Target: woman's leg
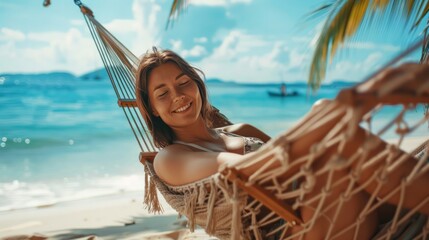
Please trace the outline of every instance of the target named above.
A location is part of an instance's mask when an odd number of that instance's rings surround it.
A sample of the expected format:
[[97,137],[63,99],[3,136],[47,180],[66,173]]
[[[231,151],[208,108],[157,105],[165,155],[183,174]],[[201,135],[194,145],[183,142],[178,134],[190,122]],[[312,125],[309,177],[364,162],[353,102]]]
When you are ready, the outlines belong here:
[[[311,238],[332,234],[356,222],[357,218],[364,216],[365,220],[360,223],[358,235],[355,235],[355,227],[343,233],[340,238],[347,237],[360,236],[364,239],[371,236],[377,224],[376,211],[369,211],[367,203],[373,195],[380,200],[388,196],[385,202],[407,208],[413,208],[419,206],[429,195],[429,176],[427,172],[408,185],[405,191],[405,198],[401,199],[401,191],[389,196],[394,189],[401,185],[402,180],[409,175],[417,164],[417,160],[396,148],[393,152],[387,151],[391,148],[383,141],[376,136],[370,134],[358,126],[353,135],[349,136],[343,141],[327,141],[327,139],[345,138],[344,133],[348,131],[347,112],[347,108],[337,102],[325,101],[316,107],[294,128],[290,130],[284,135],[275,140],[274,146],[283,145],[290,167],[283,172],[279,182],[288,181],[296,175],[312,159],[308,169],[315,177],[315,184],[306,192],[302,201],[309,203],[300,207],[302,219],[306,222],[311,221],[318,207],[329,208],[315,221],[311,230],[305,236]],[[265,166],[267,162],[275,156],[275,150],[257,163],[242,169],[242,173],[251,176]],[[351,194],[346,201],[342,201],[341,206],[330,203],[337,203],[347,190]],[[336,161],[345,162],[331,171],[327,170],[327,166]],[[429,214],[429,203],[421,205],[418,210],[423,213]],[[276,160],[266,171],[282,168],[280,162]],[[314,156],[301,163],[294,165],[295,162],[310,154],[311,151]],[[337,182],[349,178],[354,173],[353,185],[350,181],[334,185]],[[325,196],[321,206],[320,195],[323,190],[331,192]],[[307,179],[300,176],[297,180],[304,184]],[[353,188],[361,188],[361,191],[350,191],[351,184]],[[400,158],[401,164],[393,168],[393,163],[397,163]],[[319,197],[319,201],[310,201]],[[370,138],[372,144],[366,143]],[[317,172],[325,172],[318,175]],[[364,210],[369,212],[362,214]],[[383,184],[379,184],[381,179]],[[332,219],[336,220],[333,224]]]

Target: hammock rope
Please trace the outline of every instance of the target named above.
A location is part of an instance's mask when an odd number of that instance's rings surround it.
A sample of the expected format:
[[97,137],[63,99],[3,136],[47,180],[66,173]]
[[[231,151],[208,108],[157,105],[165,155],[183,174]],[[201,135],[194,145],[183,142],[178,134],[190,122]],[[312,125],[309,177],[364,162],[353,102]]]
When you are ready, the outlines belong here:
[[151,139],[147,126],[139,113],[136,109],[135,96],[135,74],[139,59],[130,51],[94,18],[92,10],[85,6],[79,1],[75,4],[81,9],[90,32],[108,75],[118,100],[118,104],[122,109],[131,128],[137,142],[142,152],[157,152],[158,150],[154,145]]

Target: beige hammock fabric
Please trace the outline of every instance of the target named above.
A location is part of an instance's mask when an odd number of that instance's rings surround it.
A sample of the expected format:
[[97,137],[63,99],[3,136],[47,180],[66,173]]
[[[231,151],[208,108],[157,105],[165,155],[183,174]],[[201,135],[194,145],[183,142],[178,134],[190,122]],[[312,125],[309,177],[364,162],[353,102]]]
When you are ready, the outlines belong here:
[[[191,184],[177,187],[169,186],[156,176],[151,163],[145,163],[148,170],[147,174],[151,175],[151,180],[170,206],[177,211],[181,215],[188,217],[188,226],[193,233],[197,225],[202,227],[210,235],[223,239],[231,239],[231,231],[233,231],[231,217],[231,212],[233,208],[231,201],[230,183],[225,179],[223,180],[218,174]],[[247,202],[247,194],[241,191],[238,198],[239,205],[244,206]],[[250,221],[244,218],[239,223]],[[240,209],[235,207],[235,210]],[[239,230],[242,228],[235,228]],[[151,194],[157,194],[152,192]]]

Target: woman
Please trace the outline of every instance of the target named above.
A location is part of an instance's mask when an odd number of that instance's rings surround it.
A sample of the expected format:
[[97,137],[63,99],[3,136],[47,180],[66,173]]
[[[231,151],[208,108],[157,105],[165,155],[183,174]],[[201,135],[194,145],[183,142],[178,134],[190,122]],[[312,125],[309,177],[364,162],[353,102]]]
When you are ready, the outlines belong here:
[[[238,124],[220,128],[212,128],[212,118],[215,112],[208,101],[206,89],[199,70],[192,67],[174,52],[168,50],[158,51],[155,47],[152,52],[145,55],[142,59],[137,72],[136,93],[139,108],[147,123],[157,147],[162,148],[154,160],[154,170],[162,182],[171,189],[181,191],[179,186],[185,186],[209,177],[217,173],[220,166],[224,164],[233,165],[247,158],[251,158],[252,153],[265,143],[270,140],[269,136],[253,126],[246,124]],[[337,214],[342,219],[331,231],[338,231],[356,221],[360,212],[370,197],[370,193],[378,190],[382,197],[400,180],[404,173],[411,171],[412,167],[410,162],[402,171],[393,173],[392,184],[377,190],[374,184],[367,184],[363,187],[369,192],[352,195],[343,206],[348,211],[326,213],[326,218],[318,219],[305,235],[305,239],[318,239],[326,236],[330,218]],[[290,151],[291,159],[298,158],[308,151],[311,144],[319,141],[337,122],[342,116],[338,116],[326,122],[316,133],[304,135],[292,143]],[[392,75],[409,71],[414,72],[413,78],[422,77],[428,78],[429,70],[428,66],[405,65],[394,70],[386,71],[368,84],[360,87],[363,92],[376,89]],[[340,238],[349,240],[358,235],[358,239],[368,239],[372,237],[380,220],[379,215],[375,212],[368,215],[358,228],[343,232]],[[368,133],[359,128],[347,143],[345,150],[342,154],[347,157],[352,155]],[[429,177],[425,175],[411,192],[416,193],[418,198],[424,198],[428,195],[427,190],[422,192],[421,188],[429,183]],[[218,223],[218,229],[211,229],[207,232],[226,240],[231,237],[228,229],[222,229],[224,225]],[[310,219],[314,213],[314,207],[301,207],[298,211],[304,222]],[[327,201],[337,199],[347,187],[340,184],[333,189],[331,194],[327,197]],[[333,153],[328,150],[323,155],[319,156],[318,167],[324,165]],[[369,157],[373,155],[386,144],[379,139],[376,145],[369,153]],[[231,214],[216,217],[218,222],[222,221],[228,225],[232,220]],[[263,162],[242,170],[250,174],[263,166]],[[323,175],[318,177],[315,188],[322,187],[328,177]],[[325,107],[337,103],[326,101],[319,103],[315,108]],[[211,227],[204,223],[205,219],[200,219],[196,222],[207,230]],[[289,229],[289,234],[301,231],[301,227],[297,226]],[[296,169],[292,169],[283,175],[284,180],[291,176]],[[183,213],[189,218],[194,218],[193,214],[199,215],[183,209]],[[336,178],[347,175],[349,171],[338,171]],[[429,203],[420,210],[429,215]],[[400,201],[398,197],[391,197],[391,203],[396,204]],[[405,207],[415,204],[412,200],[404,203]],[[363,175],[370,174],[373,169],[368,169]],[[210,204],[210,201],[202,201],[198,204]],[[304,120],[312,117],[311,112]],[[260,218],[266,213],[261,210]],[[246,228],[247,221],[243,219],[243,223]],[[246,237],[253,238],[254,236],[247,234]],[[313,195],[310,191],[308,196]]]

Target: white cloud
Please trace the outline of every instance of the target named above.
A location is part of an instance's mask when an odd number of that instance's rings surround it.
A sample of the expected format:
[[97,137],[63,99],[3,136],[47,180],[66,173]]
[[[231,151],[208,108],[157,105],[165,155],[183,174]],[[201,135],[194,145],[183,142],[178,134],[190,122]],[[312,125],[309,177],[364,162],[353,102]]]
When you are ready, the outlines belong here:
[[[78,75],[93,70],[102,66],[102,62],[92,39],[86,26],[82,26],[78,20],[72,20],[73,27],[65,31],[33,32],[25,34],[17,30],[5,28],[0,28],[0,63],[2,72],[38,72],[61,71],[68,71]],[[159,35],[156,24],[160,7],[154,0],[134,0],[133,7],[133,16],[129,19],[116,19],[107,23],[102,23],[108,30],[133,52],[138,55],[144,52],[152,46],[160,44]]]
[[207,52],[207,51],[203,46],[199,45],[195,45],[193,48],[189,49],[183,49],[182,46],[182,41],[180,40],[176,40],[172,39],[171,41],[170,39],[171,49],[177,53],[182,57],[184,58],[191,57],[200,57],[208,53]]
[[335,64],[329,68],[326,76],[327,82],[334,80],[358,81],[362,81],[364,77],[365,77],[379,68],[383,62],[383,52],[379,51],[370,54],[366,58],[361,61],[354,60],[354,61],[347,60],[341,61]]
[[123,34],[127,33],[134,32],[137,30],[137,23],[135,19],[115,19],[110,22],[109,22],[102,25],[111,32],[120,35],[118,34]]
[[197,43],[206,43],[208,39],[205,37],[201,37],[199,38],[194,38],[194,42]]
[[161,41],[160,37],[159,28],[157,24],[159,13],[161,11],[161,7],[157,3],[157,1],[153,0],[134,0],[132,8],[135,22],[136,22],[136,29],[135,29],[137,36],[134,41],[132,45],[132,51],[137,53],[138,55],[145,52],[153,46],[159,45]]
[[[227,80],[231,80],[239,82],[255,82],[290,81],[294,81],[303,78],[297,73],[288,73],[290,69],[299,64],[295,62],[291,64],[291,60],[297,61],[299,53],[288,50],[285,43],[278,41],[274,42],[266,40],[262,37],[247,34],[239,30],[231,30],[224,38],[221,44],[209,56],[193,64],[203,70],[208,78],[215,77]],[[288,79],[283,79],[286,75]]]
[[186,58],[186,57],[190,56],[191,57],[200,57],[206,54],[207,53],[206,49],[202,46],[198,45],[195,45],[192,49],[188,50],[185,50],[181,51],[181,55]]
[[197,5],[212,6],[226,6],[234,4],[248,4],[252,2],[252,0],[189,0],[189,4]]
[[400,50],[400,47],[398,46],[393,45],[389,44],[378,44],[371,42],[349,42],[344,45],[344,48],[357,49],[373,50],[378,49],[376,50],[381,50],[389,52],[395,52]]
[[[312,49],[306,44],[302,44],[303,41],[310,42],[308,38],[295,38],[288,41],[273,41],[261,36],[251,35],[239,30],[233,30],[227,33],[223,32],[215,35],[218,39],[223,39],[221,43],[210,55],[193,64],[205,72],[208,78],[213,77],[240,82],[275,82],[284,81],[289,82],[306,80],[308,76],[308,72],[312,55]],[[384,60],[387,51],[393,51],[394,47],[390,46],[381,47],[377,44],[368,44],[364,46],[373,48],[370,54],[360,60],[353,58],[353,60],[336,61],[328,68],[328,72],[325,83],[336,80],[358,81],[381,66]]]
[[161,41],[160,32],[158,24],[158,18],[161,8],[155,0],[134,0],[132,6],[133,18],[127,19],[116,19],[108,23],[103,24],[110,32],[133,52],[138,56],[145,52],[153,46],[159,45]]
[[1,28],[0,31],[0,41],[21,41],[25,39],[25,34],[20,31],[11,29],[9,28]]
[[[68,71],[79,74],[93,69],[96,65],[100,66],[100,60],[96,58],[98,54],[92,41],[89,37],[84,37],[79,30],[75,28],[71,28],[66,32],[55,32],[33,33],[27,34],[25,46],[17,46],[16,42],[10,42],[6,44],[0,45],[0,61],[7,60],[7,64],[1,64],[7,68],[1,70],[5,72],[36,72],[59,71]],[[38,42],[37,47],[33,46],[34,42]]]
[[71,21],[70,19],[70,24],[73,26],[84,26],[86,25],[84,20],[80,19],[72,19]]
[[172,50],[178,53],[182,50],[182,41],[180,40],[176,40],[172,39],[169,41],[171,45],[171,50]]

